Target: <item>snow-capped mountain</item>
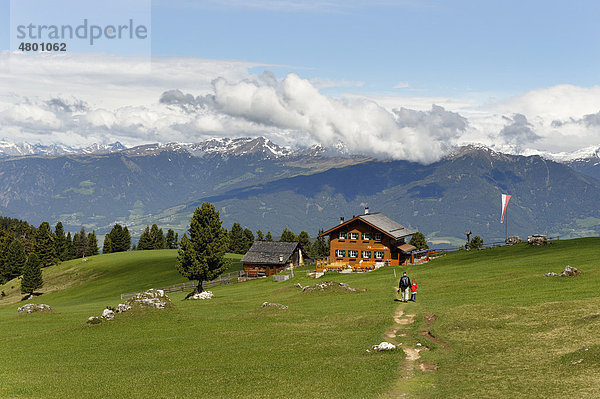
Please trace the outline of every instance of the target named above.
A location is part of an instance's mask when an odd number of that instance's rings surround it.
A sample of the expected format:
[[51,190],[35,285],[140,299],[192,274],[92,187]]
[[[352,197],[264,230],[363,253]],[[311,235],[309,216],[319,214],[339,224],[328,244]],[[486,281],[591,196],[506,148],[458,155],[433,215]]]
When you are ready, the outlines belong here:
[[101,154],[121,151],[127,148],[118,142],[107,144],[93,144],[87,147],[81,148],[76,148],[60,144],[44,145],[40,144],[18,143],[13,143],[6,141],[0,141],[0,156],[55,156],[75,154]]

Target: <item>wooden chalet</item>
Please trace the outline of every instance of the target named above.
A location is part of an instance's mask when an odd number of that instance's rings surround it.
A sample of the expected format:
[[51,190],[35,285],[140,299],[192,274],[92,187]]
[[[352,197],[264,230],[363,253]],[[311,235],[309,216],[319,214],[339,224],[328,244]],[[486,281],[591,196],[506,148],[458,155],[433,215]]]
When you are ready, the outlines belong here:
[[307,256],[300,246],[299,242],[279,242],[255,241],[251,247],[242,259],[243,269],[248,276],[270,276],[279,272],[288,267],[296,267],[304,265],[304,260]]
[[365,214],[354,217],[346,222],[341,217],[340,224],[326,231],[320,236],[330,236],[330,253],[329,257],[317,263],[317,269],[324,269],[331,270],[347,268],[349,264],[353,268],[367,270],[372,269],[377,262],[382,262],[386,265],[396,266],[409,263],[413,260],[415,247],[404,241],[415,232],[403,226],[395,221],[380,213],[369,213],[369,209],[365,207]]

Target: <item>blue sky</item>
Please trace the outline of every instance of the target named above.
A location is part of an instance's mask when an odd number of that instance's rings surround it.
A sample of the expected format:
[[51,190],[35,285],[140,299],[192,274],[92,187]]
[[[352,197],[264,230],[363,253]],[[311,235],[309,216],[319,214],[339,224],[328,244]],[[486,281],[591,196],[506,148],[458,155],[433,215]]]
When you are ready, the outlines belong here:
[[[270,69],[281,75],[289,71],[295,71],[306,77],[319,77],[365,83],[360,90],[368,92],[392,92],[397,95],[420,93],[427,95],[459,95],[474,91],[507,94],[564,83],[586,86],[596,85],[599,81],[600,3],[593,1],[400,1],[377,2],[361,1],[284,2],[257,0],[253,1],[173,1],[157,0],[152,3],[152,54],[244,60],[289,66]],[[8,12],[2,12],[0,48],[8,49]],[[408,82],[409,89],[392,89],[399,82]],[[8,9],[8,0],[2,0],[3,9]]]
[[[0,55],[0,139],[78,145],[119,140],[129,145],[158,141],[195,141],[211,136],[265,135],[280,144],[347,144],[351,150],[382,156],[429,162],[447,153],[452,146],[479,143],[512,153],[555,153],[600,146],[600,3],[596,1],[342,0],[303,1],[245,0],[155,0],[151,2],[152,71],[144,71],[143,61],[129,55],[119,58],[97,53],[84,56],[69,53],[62,59]],[[0,50],[9,48],[9,0],[0,0]],[[2,70],[3,63],[14,68],[8,72]]]

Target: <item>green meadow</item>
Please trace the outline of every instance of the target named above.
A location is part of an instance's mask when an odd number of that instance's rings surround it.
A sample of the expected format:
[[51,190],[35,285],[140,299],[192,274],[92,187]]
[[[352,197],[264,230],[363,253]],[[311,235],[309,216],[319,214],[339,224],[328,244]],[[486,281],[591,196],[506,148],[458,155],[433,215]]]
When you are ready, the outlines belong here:
[[[140,309],[117,315],[114,321],[87,326],[86,319],[120,303],[120,293],[163,287],[185,281],[175,270],[175,250],[141,251],[94,256],[84,263],[77,259],[44,269],[44,294],[28,302],[50,304],[53,312],[23,315],[15,310],[21,305],[17,279],[0,287],[7,295],[0,302],[0,397],[13,398],[172,398],[195,397],[222,398],[383,398],[402,397],[427,398],[548,398],[561,397],[594,398],[600,396],[600,238],[557,241],[546,247],[514,246],[448,254],[426,264],[408,267],[408,274],[420,284],[416,303],[403,304],[395,301],[396,275],[407,268],[385,268],[365,274],[331,274],[317,280],[299,272],[285,283],[262,279],[212,288],[215,298],[203,301],[184,301],[185,292],[170,294],[173,305],[166,310]],[[367,353],[366,348],[385,340],[410,348],[424,348],[418,361],[408,362],[403,351]],[[352,292],[335,287],[321,292],[302,292],[295,284],[310,285],[326,280],[341,281],[366,292]],[[403,326],[396,338],[383,337],[395,325],[393,315],[399,310],[416,315],[414,323]],[[559,272],[568,264],[583,271],[579,277],[543,277],[544,272]],[[288,310],[259,307],[265,301],[287,304]],[[433,371],[419,371],[420,362],[435,366]]]

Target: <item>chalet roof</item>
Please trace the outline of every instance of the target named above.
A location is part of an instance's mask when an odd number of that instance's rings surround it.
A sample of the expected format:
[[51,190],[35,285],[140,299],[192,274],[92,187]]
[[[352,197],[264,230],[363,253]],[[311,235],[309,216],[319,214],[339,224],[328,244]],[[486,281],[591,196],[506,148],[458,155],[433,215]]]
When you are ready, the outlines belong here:
[[352,222],[360,219],[383,233],[395,239],[400,239],[415,233],[415,231],[408,229],[395,221],[380,213],[370,213],[357,216],[326,231],[321,235],[327,235],[341,227],[345,227]]
[[403,226],[395,221],[380,213],[371,213],[369,214],[359,215],[358,217],[363,220],[374,226],[380,230],[397,239],[411,235],[415,233],[415,232]]
[[286,264],[294,252],[299,246],[299,242],[279,242],[259,241],[255,241],[242,259],[242,264],[261,264],[284,265]]
[[417,249],[416,247],[410,244],[406,243],[405,244],[399,245],[397,248],[403,252],[405,253],[409,253]]

